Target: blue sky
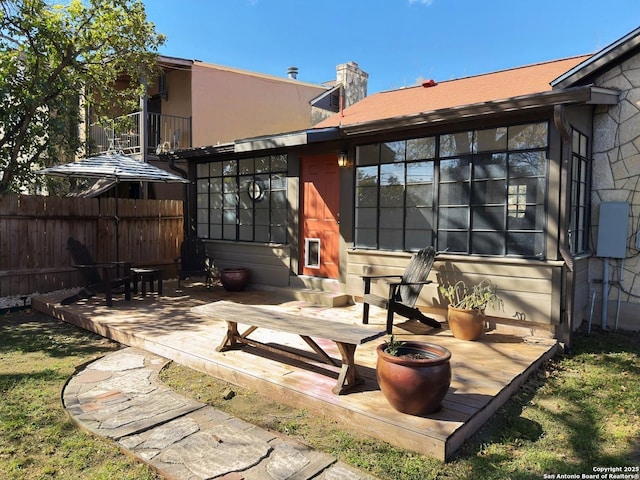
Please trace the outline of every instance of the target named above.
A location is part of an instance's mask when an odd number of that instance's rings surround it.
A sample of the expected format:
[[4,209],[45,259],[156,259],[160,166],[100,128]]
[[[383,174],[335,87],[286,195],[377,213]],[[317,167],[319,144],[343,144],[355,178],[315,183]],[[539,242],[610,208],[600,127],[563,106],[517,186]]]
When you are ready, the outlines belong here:
[[422,79],[446,80],[544,61],[595,52],[640,26],[640,0],[287,0],[143,0],[146,6],[148,19],[156,25],[156,29],[168,37],[167,43],[160,49],[160,54],[192,59],[285,77],[289,66],[299,67],[298,80],[319,83],[335,79],[335,65],[355,60],[369,75],[369,93],[409,86]]

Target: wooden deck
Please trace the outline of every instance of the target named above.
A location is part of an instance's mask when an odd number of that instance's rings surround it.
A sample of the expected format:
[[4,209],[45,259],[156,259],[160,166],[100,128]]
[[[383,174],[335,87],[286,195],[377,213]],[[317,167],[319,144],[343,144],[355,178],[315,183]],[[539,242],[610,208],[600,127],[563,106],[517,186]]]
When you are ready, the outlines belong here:
[[[400,447],[446,460],[474,433],[479,429],[541,363],[554,355],[557,348],[556,340],[539,336],[523,335],[500,329],[485,333],[480,341],[470,342],[455,340],[447,328],[436,330],[413,321],[395,320],[394,335],[399,339],[426,341],[444,346],[452,352],[452,383],[440,412],[421,417],[406,415],[392,409],[377,386],[375,374],[377,340],[358,346],[354,359],[365,382],[345,396],[331,393],[341,369],[321,362],[308,364],[248,346],[238,350],[215,352],[226,332],[226,322],[214,319],[210,314],[213,302],[224,300],[315,318],[319,322],[325,319],[361,325],[362,304],[338,308],[319,307],[280,297],[271,291],[226,292],[218,286],[209,291],[198,285],[184,287],[182,293],[175,293],[176,283],[164,282],[164,296],[134,297],[131,303],[116,295],[112,309],[106,306],[103,298],[85,300],[69,306],[58,305],[63,295],[45,295],[31,299],[33,308],[127,345],[138,347],[232,383],[255,390],[274,399],[348,424],[350,428]],[[271,331],[263,327],[253,335],[262,342],[283,344],[294,350],[314,353],[298,335]],[[385,329],[385,311],[372,308],[369,327],[374,333]],[[331,357],[340,360],[334,341],[318,339],[318,343]]]

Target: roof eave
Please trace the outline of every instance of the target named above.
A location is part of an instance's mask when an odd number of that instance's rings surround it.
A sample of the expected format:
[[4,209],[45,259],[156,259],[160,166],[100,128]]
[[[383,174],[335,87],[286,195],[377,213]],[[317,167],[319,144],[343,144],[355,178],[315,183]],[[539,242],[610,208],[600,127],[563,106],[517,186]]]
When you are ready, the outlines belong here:
[[235,142],[235,153],[241,153],[291,147],[302,146],[312,143],[334,140],[340,137],[340,132],[338,128],[331,127],[331,128],[308,129],[303,131],[291,132],[274,135],[239,140]]
[[343,133],[348,136],[380,132],[392,129],[416,127],[427,124],[431,125],[490,115],[548,107],[560,104],[589,104],[610,105],[618,103],[619,91],[591,86],[584,86],[567,89],[557,90],[473,104],[457,106],[451,108],[429,111],[398,117],[370,121],[341,126]]
[[600,51],[551,82],[552,88],[564,88],[572,86],[603,68],[612,62],[636,48],[640,45],[640,27],[639,27]]

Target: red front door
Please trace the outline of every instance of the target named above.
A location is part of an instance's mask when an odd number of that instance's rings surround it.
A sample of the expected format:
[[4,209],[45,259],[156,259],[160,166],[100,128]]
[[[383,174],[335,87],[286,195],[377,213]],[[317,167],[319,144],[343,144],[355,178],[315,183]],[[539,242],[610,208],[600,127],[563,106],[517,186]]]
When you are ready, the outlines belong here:
[[306,275],[329,278],[339,278],[339,210],[340,198],[339,169],[336,155],[322,155],[303,158],[301,163],[302,205],[301,219],[302,225],[301,259],[302,273]]

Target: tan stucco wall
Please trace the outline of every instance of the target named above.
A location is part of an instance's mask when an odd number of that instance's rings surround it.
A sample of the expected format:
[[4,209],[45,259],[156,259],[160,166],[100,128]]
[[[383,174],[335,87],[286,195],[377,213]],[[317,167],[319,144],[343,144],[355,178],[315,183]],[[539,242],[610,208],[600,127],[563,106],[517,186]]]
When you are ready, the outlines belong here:
[[190,82],[191,72],[188,70],[169,70],[166,74],[168,94],[166,100],[162,100],[162,114],[186,117],[192,116],[191,105],[191,80]]
[[[628,293],[621,293],[621,316],[640,329],[640,253],[635,247],[636,234],[640,226],[640,54],[629,59],[605,74],[595,82],[599,86],[621,90],[619,105],[597,108],[594,120],[592,204],[592,227],[591,237],[595,243],[598,233],[600,202],[618,201],[630,203],[630,214],[627,233],[627,248],[622,285]],[[603,279],[603,258],[593,258],[590,262],[590,277],[597,295],[597,322],[600,324],[601,284],[593,281]],[[613,326],[618,294],[618,288],[610,288],[608,325]],[[612,275],[618,261],[610,259],[610,268]]]
[[311,126],[311,108],[308,102],[325,91],[323,87],[289,79],[237,71],[207,64],[195,63],[192,69],[193,146],[214,145],[244,138],[305,129]]

